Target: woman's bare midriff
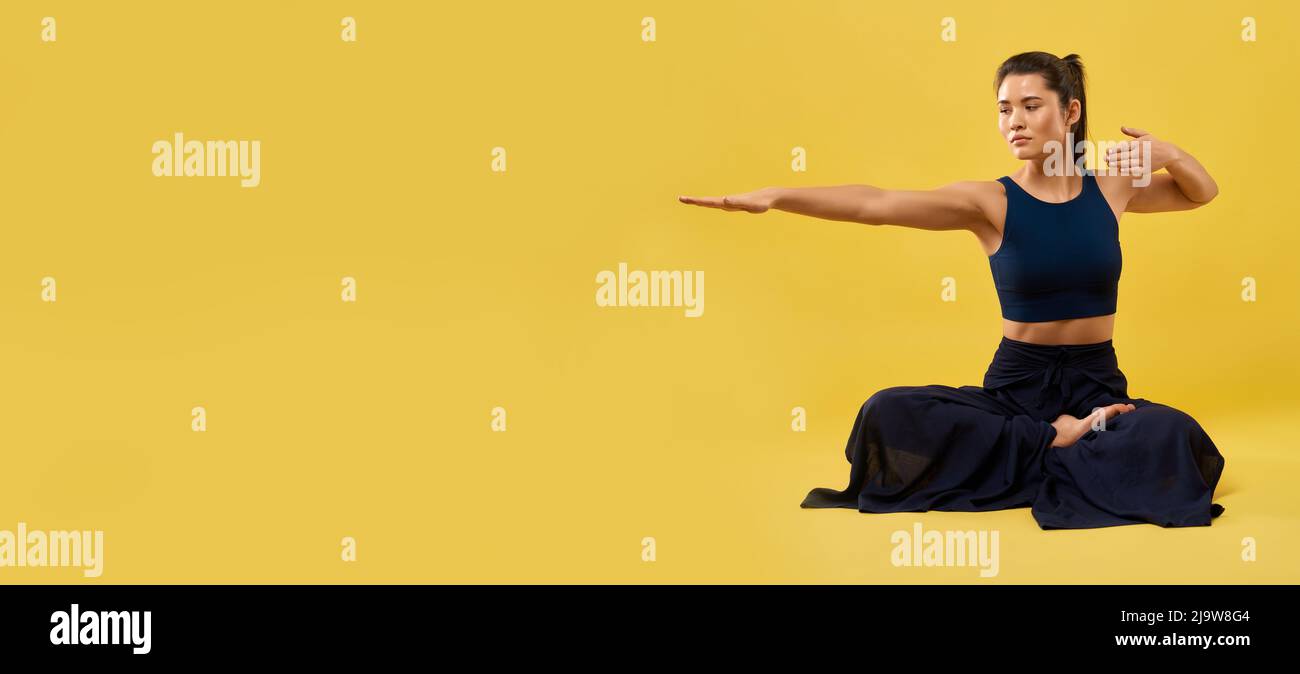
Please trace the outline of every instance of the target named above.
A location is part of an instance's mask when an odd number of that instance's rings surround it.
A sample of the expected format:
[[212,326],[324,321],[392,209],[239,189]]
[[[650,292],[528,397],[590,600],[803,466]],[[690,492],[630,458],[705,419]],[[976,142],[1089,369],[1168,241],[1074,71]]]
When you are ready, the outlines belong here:
[[1003,318],[1003,333],[1007,338],[1024,342],[1049,345],[1074,344],[1093,344],[1112,339],[1115,314],[1100,316],[1040,322],[1018,322]]

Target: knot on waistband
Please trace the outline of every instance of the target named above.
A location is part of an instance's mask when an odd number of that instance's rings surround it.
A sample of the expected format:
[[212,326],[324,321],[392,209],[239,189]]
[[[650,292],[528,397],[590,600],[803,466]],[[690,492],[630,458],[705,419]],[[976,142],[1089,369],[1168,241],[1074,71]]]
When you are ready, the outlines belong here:
[[1045,401],[1045,396],[1048,390],[1055,384],[1060,392],[1062,401],[1069,400],[1070,390],[1068,379],[1063,375],[1063,371],[1070,361],[1070,352],[1064,348],[1058,348],[1054,360],[1044,373],[1043,383],[1035,399],[1035,405],[1041,408]]
[[[1050,389],[1057,388],[1061,391],[1063,401],[1068,403],[1071,397],[1070,380],[1081,381],[1075,373],[1098,383],[1117,396],[1126,395],[1127,383],[1116,362],[1114,349],[1109,341],[1087,345],[1044,345],[1019,342],[1004,337],[995,353],[984,378],[984,387],[992,389],[1006,387],[1024,381],[1027,388],[1032,388],[1033,377],[1041,381],[1036,398],[1031,403],[1041,408]],[[1064,371],[1067,367],[1072,371],[1068,375]]]

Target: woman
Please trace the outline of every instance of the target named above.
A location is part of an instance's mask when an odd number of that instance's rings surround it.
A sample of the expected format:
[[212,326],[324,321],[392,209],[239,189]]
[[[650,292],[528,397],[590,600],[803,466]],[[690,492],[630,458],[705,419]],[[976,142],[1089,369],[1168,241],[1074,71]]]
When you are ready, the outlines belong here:
[[1225,461],[1202,427],[1188,414],[1164,404],[1128,397],[1126,378],[1118,367],[1112,341],[1121,258],[1117,224],[1124,212],[1157,212],[1193,209],[1209,202],[1217,195],[1217,185],[1195,158],[1181,148],[1138,129],[1121,127],[1133,139],[1107,152],[1108,174],[1076,171],[1075,139],[1086,139],[1085,78],[1079,56],[1031,52],[1014,55],[1000,66],[995,76],[1000,132],[1023,166],[996,181],[962,181],[929,191],[888,190],[866,185],[796,188],[772,187],[725,197],[679,197],[683,203],[753,213],[776,209],[832,220],[973,232],[988,255],[1003,318],[1003,334],[981,386],[894,386],[876,392],[862,405],[849,437],[845,455],[853,466],[846,490],[812,489],[802,507],[851,507],[863,512],[984,511],[1028,506],[1041,529],[1088,528],[1144,523],[1170,527],[1209,525],[1224,509],[1211,501]]

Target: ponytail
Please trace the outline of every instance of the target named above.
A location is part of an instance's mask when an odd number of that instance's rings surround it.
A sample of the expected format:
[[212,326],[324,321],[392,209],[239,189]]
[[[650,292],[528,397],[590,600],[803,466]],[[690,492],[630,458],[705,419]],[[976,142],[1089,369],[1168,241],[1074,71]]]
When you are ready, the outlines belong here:
[[[1060,60],[1068,75],[1069,87],[1069,93],[1063,96],[1064,104],[1067,108],[1070,98],[1077,98],[1080,103],[1080,115],[1078,120],[1071,128],[1075,144],[1076,143],[1086,140],[1087,127],[1086,118],[1086,95],[1085,74],[1082,62],[1078,54],[1072,53]],[[1071,162],[1075,161],[1075,148],[1071,146],[1070,151]]]

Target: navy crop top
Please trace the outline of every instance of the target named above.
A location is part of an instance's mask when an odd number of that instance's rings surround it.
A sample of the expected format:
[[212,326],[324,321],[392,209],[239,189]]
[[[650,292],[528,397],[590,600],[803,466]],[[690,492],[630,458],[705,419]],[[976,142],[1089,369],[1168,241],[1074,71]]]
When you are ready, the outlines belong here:
[[1009,176],[998,178],[1006,190],[1007,206],[1002,242],[989,261],[1004,319],[1022,322],[1037,322],[1115,314],[1122,260],[1117,221],[1113,211],[1098,186],[1095,174],[1090,170],[1083,175],[1082,190],[1078,196],[1066,202],[1054,203],[1037,199],[1018,186]]

